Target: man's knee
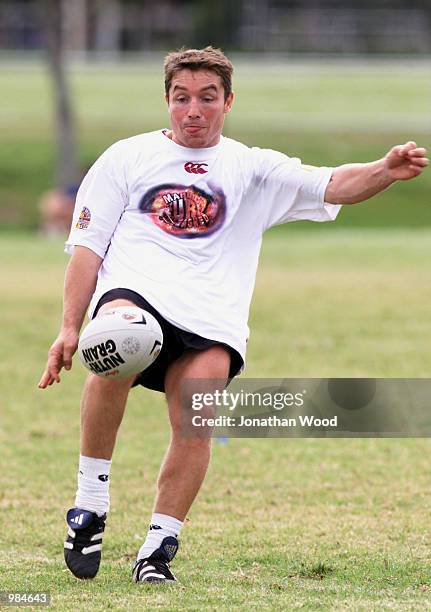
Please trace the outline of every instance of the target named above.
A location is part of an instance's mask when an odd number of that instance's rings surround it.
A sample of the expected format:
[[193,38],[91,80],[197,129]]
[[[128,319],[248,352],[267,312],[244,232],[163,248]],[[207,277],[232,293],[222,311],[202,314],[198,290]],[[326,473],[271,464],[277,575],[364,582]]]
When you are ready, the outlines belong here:
[[227,379],[229,372],[231,360],[230,350],[225,346],[220,344],[219,345],[215,345],[201,351],[193,351],[193,362],[190,368],[193,371],[188,374],[195,378],[220,379]]
[[97,313],[96,317],[113,308],[123,306],[136,306],[136,304],[132,302],[133,301],[126,299],[120,298],[105,303],[100,307]]
[[[178,410],[180,404],[184,405],[186,397],[190,397],[190,406],[194,392],[213,392],[221,387],[224,388],[228,378],[230,365],[230,353],[228,349],[220,344],[204,350],[198,350],[192,349],[187,351],[178,359],[171,364],[166,372],[165,381],[166,395],[170,409]],[[199,388],[193,389],[187,381],[195,379],[199,380]]]

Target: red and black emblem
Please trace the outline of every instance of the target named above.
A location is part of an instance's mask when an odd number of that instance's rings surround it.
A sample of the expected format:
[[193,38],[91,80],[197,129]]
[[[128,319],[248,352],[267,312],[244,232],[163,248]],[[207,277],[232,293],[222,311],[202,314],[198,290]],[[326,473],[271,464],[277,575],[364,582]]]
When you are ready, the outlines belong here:
[[226,205],[224,192],[217,189],[210,194],[193,185],[189,186],[174,184],[163,184],[148,191],[141,200],[139,207],[143,213],[150,214],[155,224],[169,234],[184,238],[194,238],[207,236],[217,230],[224,222]]

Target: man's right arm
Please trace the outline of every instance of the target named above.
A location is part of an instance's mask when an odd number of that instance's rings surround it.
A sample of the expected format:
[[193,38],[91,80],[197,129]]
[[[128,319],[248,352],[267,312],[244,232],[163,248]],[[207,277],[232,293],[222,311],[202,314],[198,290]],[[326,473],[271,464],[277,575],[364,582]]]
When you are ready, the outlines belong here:
[[75,246],[74,251],[66,272],[64,290],[63,320],[59,335],[49,350],[47,364],[38,386],[43,389],[55,382],[60,382],[59,374],[62,368],[69,370],[72,364],[72,357],[78,347],[79,334],[87,309],[96,286],[98,272],[103,259],[93,251],[83,246]]

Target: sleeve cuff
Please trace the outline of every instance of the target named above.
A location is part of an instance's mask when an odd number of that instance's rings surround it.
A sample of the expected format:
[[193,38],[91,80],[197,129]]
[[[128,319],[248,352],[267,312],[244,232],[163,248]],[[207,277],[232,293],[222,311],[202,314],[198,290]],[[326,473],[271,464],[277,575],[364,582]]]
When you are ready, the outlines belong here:
[[106,251],[102,251],[99,247],[90,243],[72,242],[67,241],[64,248],[64,252],[71,256],[73,253],[75,246],[82,246],[88,248],[100,257],[104,259]]
[[322,211],[324,218],[320,219],[323,221],[329,220],[334,221],[338,215],[342,205],[328,203],[324,201],[326,189],[332,176],[333,168],[329,168],[325,168],[326,171],[323,178],[319,195],[319,199],[321,203]]

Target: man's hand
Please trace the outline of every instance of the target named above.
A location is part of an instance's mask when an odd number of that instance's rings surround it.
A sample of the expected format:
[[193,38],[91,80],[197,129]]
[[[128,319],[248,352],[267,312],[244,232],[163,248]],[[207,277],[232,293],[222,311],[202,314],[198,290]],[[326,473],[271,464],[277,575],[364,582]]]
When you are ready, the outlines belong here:
[[44,389],[55,382],[60,383],[60,378],[59,374],[63,366],[66,370],[70,370],[72,366],[72,357],[77,348],[79,339],[79,333],[74,329],[63,329],[50,348],[48,354],[48,358],[46,368],[38,384],[39,388]]
[[60,382],[59,374],[62,368],[69,370],[72,365],[72,356],[76,351],[79,339],[79,331],[83,322],[85,314],[96,286],[98,271],[102,262],[102,258],[87,247],[76,246],[66,272],[64,291],[63,321],[59,335],[50,348],[46,367],[37,387],[44,389],[56,382]]
[[389,178],[393,180],[408,180],[420,175],[429,163],[427,156],[427,149],[417,146],[416,142],[410,141],[403,145],[399,145],[394,147],[388,152],[384,158],[385,168]]

